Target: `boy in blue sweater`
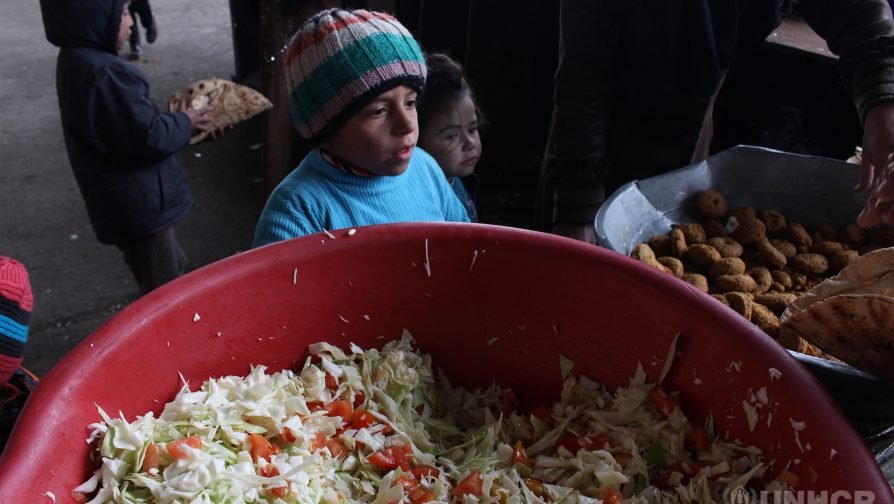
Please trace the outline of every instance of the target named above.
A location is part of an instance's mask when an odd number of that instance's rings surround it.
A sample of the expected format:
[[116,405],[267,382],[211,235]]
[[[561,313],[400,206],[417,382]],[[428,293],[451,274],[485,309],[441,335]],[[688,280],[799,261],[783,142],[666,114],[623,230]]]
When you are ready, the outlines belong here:
[[418,136],[416,99],[424,84],[427,70],[420,47],[404,26],[386,13],[332,9],[319,13],[302,25],[290,42],[285,60],[289,80],[291,113],[299,134],[317,146],[275,189],[268,200],[256,228],[253,247],[326,230],[387,223],[422,221],[470,221],[466,209],[454,195],[439,166],[429,154],[416,147]]

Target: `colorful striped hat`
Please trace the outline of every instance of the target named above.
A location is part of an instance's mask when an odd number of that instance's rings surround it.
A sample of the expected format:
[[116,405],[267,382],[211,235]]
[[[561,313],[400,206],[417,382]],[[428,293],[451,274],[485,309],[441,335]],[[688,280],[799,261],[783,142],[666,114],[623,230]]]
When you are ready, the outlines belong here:
[[393,17],[385,13],[357,10],[330,9],[317,14],[301,26],[288,45],[285,61],[290,92],[289,101],[293,120],[300,136],[317,144],[333,133],[357,111],[377,96],[400,85],[406,85],[421,93],[426,75],[425,61],[419,45],[407,29]]
[[0,385],[6,384],[13,372],[21,365],[24,346],[27,341],[31,313],[33,305],[33,299],[31,287],[27,272],[22,264],[7,257],[0,256]]

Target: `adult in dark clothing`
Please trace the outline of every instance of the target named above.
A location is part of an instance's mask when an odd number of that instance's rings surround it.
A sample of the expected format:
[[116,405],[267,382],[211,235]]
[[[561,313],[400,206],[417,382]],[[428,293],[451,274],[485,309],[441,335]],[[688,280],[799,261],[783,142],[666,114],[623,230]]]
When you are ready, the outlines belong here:
[[[711,108],[726,71],[734,64],[739,48],[760,43],[781,21],[781,14],[790,8],[784,0],[563,0],[560,9],[560,58],[555,80],[553,123],[542,172],[538,214],[541,227],[559,234],[595,243],[593,220],[607,193],[628,181],[652,176],[706,158],[710,144]],[[869,227],[884,218],[894,224],[894,175],[887,173],[888,183],[883,185],[883,170],[894,147],[894,27],[886,0],[802,0],[799,5],[806,20],[828,43],[831,50],[840,57],[839,67],[843,83],[852,95],[864,126],[864,166],[858,190],[874,189],[858,223]]]
[[151,45],[157,38],[157,25],[150,5],[149,0],[132,0],[129,4],[129,10],[131,17],[134,21],[129,38],[130,53],[128,58],[132,60],[138,59],[142,54],[142,50],[139,26],[141,24],[146,31],[146,40]]
[[89,2],[72,2],[68,0],[40,0],[46,38],[60,48],[57,64],[57,91],[65,143],[71,165],[85,202],[92,226],[100,242],[118,247],[144,293],[185,272],[186,258],[175,237],[173,227],[193,206],[193,196],[177,153],[188,144],[193,129],[205,130],[210,120],[210,109],[166,113],[158,110],[150,98],[148,83],[140,70],[116,54],[126,43],[132,21],[124,0],[93,0]]

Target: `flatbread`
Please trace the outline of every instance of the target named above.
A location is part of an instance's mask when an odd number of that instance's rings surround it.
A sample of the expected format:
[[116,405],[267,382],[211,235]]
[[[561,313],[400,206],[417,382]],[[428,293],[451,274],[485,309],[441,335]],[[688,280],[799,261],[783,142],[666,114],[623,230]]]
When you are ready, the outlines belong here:
[[179,110],[181,103],[185,103],[188,109],[199,109],[209,106],[213,106],[212,121],[207,130],[196,133],[190,140],[190,144],[195,144],[203,140],[212,132],[221,128],[233,126],[271,108],[272,104],[264,95],[247,86],[241,85],[221,78],[210,78],[192,84],[180,90],[170,97],[168,104],[171,112]]
[[894,247],[889,247],[864,254],[836,275],[819,283],[791,303],[782,314],[781,318],[783,322],[788,318],[806,309],[812,304],[834,296],[848,294],[876,294],[890,297],[894,297]]
[[894,312],[894,298],[876,294],[846,294],[833,296],[812,304],[809,308],[789,317],[780,328],[781,334],[788,338],[798,337],[816,345],[828,353],[855,367],[890,383],[894,383]]

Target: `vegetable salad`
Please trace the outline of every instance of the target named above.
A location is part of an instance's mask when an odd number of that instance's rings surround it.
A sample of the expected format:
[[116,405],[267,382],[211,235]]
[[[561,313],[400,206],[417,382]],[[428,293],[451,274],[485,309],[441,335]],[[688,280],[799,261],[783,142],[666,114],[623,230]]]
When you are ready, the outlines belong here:
[[761,478],[766,470],[759,449],[724,441],[714,434],[711,424],[695,424],[685,417],[676,395],[655,384],[647,383],[641,366],[626,386],[611,392],[590,379],[566,372],[560,401],[521,412],[514,391],[493,386],[473,391],[455,387],[433,367],[430,357],[417,351],[409,334],[402,337],[379,348],[365,350],[351,344],[348,352],[324,342],[309,346],[310,356],[299,373],[288,370],[271,373],[263,366],[254,367],[247,376],[210,379],[194,392],[186,384],[156,419],[151,412],[130,422],[99,411],[103,421],[91,425],[90,443],[94,444],[101,464],[92,477],[74,490],[75,496],[92,503],[316,503],[359,502],[376,504],[441,502],[536,503],[598,503],[717,502],[731,490]]

